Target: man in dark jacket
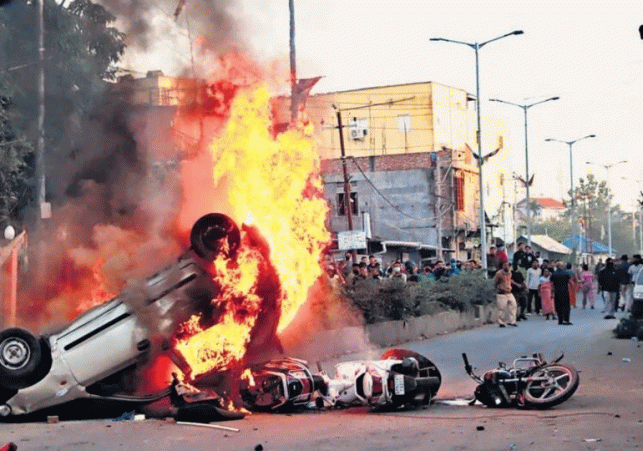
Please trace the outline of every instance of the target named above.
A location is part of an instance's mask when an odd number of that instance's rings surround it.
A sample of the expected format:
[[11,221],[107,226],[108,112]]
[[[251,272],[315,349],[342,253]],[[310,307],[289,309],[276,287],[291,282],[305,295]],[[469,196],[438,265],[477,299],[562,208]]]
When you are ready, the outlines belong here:
[[532,251],[531,247],[527,245],[520,264],[521,267],[527,270],[531,267],[536,258]]
[[620,280],[613,261],[612,258],[608,258],[605,264],[605,268],[599,273],[598,280],[599,289],[602,291],[607,292],[608,297],[605,301],[606,305],[605,308],[606,314],[604,319],[615,319],[614,313],[616,308],[617,295],[620,287]]
[[569,325],[573,324],[569,321],[570,309],[569,289],[568,285],[572,276],[571,272],[565,269],[565,264],[561,261],[556,262],[556,268],[551,276],[551,280],[554,290],[554,298],[555,308],[558,319],[559,325]]
[[518,309],[517,321],[524,320],[528,320],[525,314],[527,305],[526,296],[526,286],[524,282],[524,276],[520,270],[512,270],[512,293],[517,303]]

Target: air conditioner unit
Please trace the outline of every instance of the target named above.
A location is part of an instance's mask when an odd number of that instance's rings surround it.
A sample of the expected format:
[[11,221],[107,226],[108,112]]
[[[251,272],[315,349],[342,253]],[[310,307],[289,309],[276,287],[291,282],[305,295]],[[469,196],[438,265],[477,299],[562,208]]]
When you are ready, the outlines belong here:
[[364,139],[365,135],[366,134],[364,129],[360,128],[352,128],[350,131],[350,135],[351,139],[355,140],[359,140]]

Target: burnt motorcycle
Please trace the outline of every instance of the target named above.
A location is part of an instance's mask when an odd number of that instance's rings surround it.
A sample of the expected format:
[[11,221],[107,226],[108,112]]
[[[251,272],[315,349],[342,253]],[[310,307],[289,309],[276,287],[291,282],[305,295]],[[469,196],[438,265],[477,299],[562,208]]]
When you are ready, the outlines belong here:
[[309,406],[320,408],[329,407],[370,406],[380,408],[413,408],[428,405],[439,389],[441,382],[441,375],[436,366],[427,358],[412,351],[401,349],[392,349],[385,352],[378,360],[342,362],[335,367],[336,376],[332,378],[322,371],[313,374],[306,361],[289,358],[274,360],[252,370],[250,376],[244,379],[239,389],[246,408],[252,410],[277,411]]
[[561,363],[562,355],[549,364],[542,354],[535,354],[531,357],[523,356],[514,360],[512,366],[508,368],[503,362],[499,362],[499,367],[485,372],[482,377],[475,374],[472,367],[468,362],[467,355],[462,353],[465,369],[469,376],[479,384],[476,388],[474,393],[475,397],[471,404],[477,401],[489,407],[507,407],[514,406],[530,408],[546,409],[562,403],[571,397],[579,386],[579,375],[577,370],[570,365]]

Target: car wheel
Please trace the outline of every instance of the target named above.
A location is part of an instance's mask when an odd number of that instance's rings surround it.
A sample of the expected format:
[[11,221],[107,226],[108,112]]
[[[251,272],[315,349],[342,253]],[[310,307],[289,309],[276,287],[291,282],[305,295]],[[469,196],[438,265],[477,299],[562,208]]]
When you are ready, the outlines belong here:
[[205,259],[213,259],[217,254],[223,253],[232,258],[239,247],[241,239],[239,229],[233,220],[224,214],[218,213],[212,213],[202,217],[196,221],[191,231],[190,238],[192,249],[201,257]]
[[42,355],[43,349],[40,342],[29,332],[18,328],[11,328],[0,332],[0,384],[6,388],[15,389],[19,389],[27,387],[33,384],[40,378],[40,365],[43,360]]

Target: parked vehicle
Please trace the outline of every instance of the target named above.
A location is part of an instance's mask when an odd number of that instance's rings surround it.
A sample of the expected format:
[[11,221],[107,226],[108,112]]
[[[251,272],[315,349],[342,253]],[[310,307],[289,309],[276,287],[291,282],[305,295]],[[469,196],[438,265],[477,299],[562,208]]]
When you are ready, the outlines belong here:
[[133,373],[139,364],[159,352],[171,352],[170,341],[179,324],[187,320],[196,312],[209,311],[209,320],[216,322],[219,313],[213,310],[211,300],[215,298],[218,289],[212,275],[208,271],[215,256],[223,253],[233,260],[240,245],[240,230],[230,218],[222,214],[214,213],[201,217],[193,226],[190,236],[191,247],[175,260],[145,280],[142,293],[126,292],[107,302],[85,312],[60,332],[35,338],[29,331],[18,328],[11,328],[0,332],[0,416],[26,414],[79,399],[96,399],[129,402],[140,404],[152,402],[168,395],[168,390],[147,396],[134,396],[122,382]]
[[349,361],[336,365],[336,375],[332,379],[323,372],[313,373],[305,361],[290,358],[271,361],[252,371],[252,377],[243,381],[241,388],[241,395],[248,409],[274,411],[312,405],[319,407],[344,407],[358,405],[364,405],[382,408],[411,408],[428,405],[439,389],[441,382],[440,372],[429,359],[412,351],[400,349],[391,349],[383,354],[379,360],[369,361]]
[[490,407],[506,407],[513,406],[544,409],[552,407],[565,401],[573,395],[579,384],[579,375],[577,370],[570,365],[559,363],[562,359],[563,354],[551,363],[547,362],[542,354],[535,354],[531,357],[522,357],[515,359],[512,366],[508,368],[503,362],[499,362],[499,367],[485,372],[482,377],[475,374],[472,367],[468,362],[467,355],[462,353],[466,372],[479,384],[474,392],[475,398],[472,403],[478,401]]

